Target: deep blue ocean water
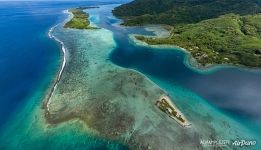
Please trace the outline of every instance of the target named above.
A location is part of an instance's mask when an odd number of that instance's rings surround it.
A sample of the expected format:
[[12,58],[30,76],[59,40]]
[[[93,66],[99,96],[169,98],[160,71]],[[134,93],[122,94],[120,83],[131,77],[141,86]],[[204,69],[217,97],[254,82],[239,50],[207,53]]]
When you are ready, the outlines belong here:
[[192,91],[200,95],[214,105],[232,114],[253,119],[261,119],[261,93],[260,95],[261,87],[261,69],[246,69],[228,66],[210,70],[208,71],[200,71],[187,66],[188,64],[184,61],[187,56],[183,51],[176,49],[176,50],[169,48],[160,49],[150,48],[141,46],[137,46],[128,40],[128,34],[140,33],[147,34],[146,32],[142,32],[138,30],[132,31],[121,30],[109,25],[103,24],[101,25],[115,32],[114,38],[118,44],[118,48],[115,49],[111,55],[111,60],[115,63],[121,66],[135,69],[149,76],[166,81],[174,85],[179,85]]
[[43,82],[48,74],[49,73],[57,69],[54,67],[58,65],[59,55],[59,48],[55,42],[49,39],[47,33],[49,29],[48,28],[58,21],[59,9],[48,9],[46,4],[31,3],[23,2],[19,3],[13,2],[0,2],[0,28],[1,32],[0,43],[0,116],[1,127],[8,119],[26,100]]
[[[157,81],[163,82],[167,84],[160,85],[164,90],[164,86],[179,86],[193,92],[204,99],[208,103],[219,110],[230,116],[239,122],[244,124],[255,131],[261,134],[261,79],[261,73],[260,69],[246,69],[228,66],[223,68],[222,67],[208,71],[201,72],[188,66],[184,61],[187,56],[188,55],[179,50],[167,49],[158,49],[136,46],[128,42],[127,37],[123,35],[120,36],[116,35],[115,38],[118,44],[118,48],[115,49],[111,55],[111,60],[118,65],[125,67],[134,69],[146,75],[157,84],[159,84]],[[129,34],[122,32],[116,32],[119,34]],[[130,32],[134,34],[138,32]]]
[[[47,89],[59,67],[60,49],[59,45],[48,37],[48,30],[54,25],[63,21],[67,17],[62,12],[63,10],[81,5],[90,5],[99,4],[96,2],[0,2],[0,29],[1,33],[0,42],[0,131],[5,124],[22,108],[30,97],[39,89]],[[179,50],[167,49],[155,49],[137,46],[130,43],[127,35],[130,33],[135,33],[152,34],[140,28],[126,30],[110,25],[119,21],[112,18],[107,18],[105,13],[99,25],[114,32],[114,38],[118,46],[111,55],[111,61],[118,65],[129,68],[135,69],[145,74],[157,83],[159,80],[169,85],[177,85],[191,91],[204,98],[208,103],[221,110],[249,126],[257,128],[257,132],[261,132],[260,128],[261,112],[261,75],[260,71],[256,71],[236,68],[224,68],[208,73],[200,73],[188,67],[184,63],[185,54]],[[46,92],[42,90],[42,96]]]
[[[32,121],[30,113],[43,104],[42,100],[46,95],[46,93],[56,75],[61,63],[61,48],[59,44],[48,36],[49,29],[55,25],[64,21],[68,16],[62,12],[72,7],[98,5],[112,3],[107,1],[105,2],[98,1],[86,2],[32,2],[0,2],[0,29],[1,33],[0,42],[0,134],[0,149],[30,149],[46,149],[47,146],[50,149],[94,149],[101,150],[106,149],[117,150],[126,149],[126,147],[115,142],[112,142],[101,138],[86,134],[86,131],[75,135],[75,131],[82,129],[76,125],[71,125],[64,127],[69,130],[57,129],[48,132],[55,132],[55,135],[44,135],[37,126],[31,128]],[[30,135],[28,137],[28,128],[33,131],[29,131]],[[36,141],[34,136],[38,137]],[[42,117],[43,113],[38,116]]]
[[63,21],[67,16],[61,12],[69,8],[88,5],[92,5],[105,4],[110,2],[32,2],[34,1],[26,2],[10,2],[0,2],[0,29],[1,33],[0,42],[0,127],[6,122],[15,111],[25,103],[27,99],[35,93],[39,86],[44,86],[48,87],[53,77],[59,66],[60,47],[56,42],[48,37],[48,32],[51,27]]
[[116,23],[115,19],[100,19],[105,21],[100,23],[100,25],[114,32],[114,38],[118,46],[111,54],[111,61],[120,66],[134,69],[146,75],[156,83],[159,84],[158,80],[167,84],[160,85],[164,90],[164,86],[178,86],[190,91],[203,98],[209,104],[241,123],[244,124],[259,134],[261,134],[261,76],[261,69],[254,69],[232,66],[220,66],[204,71],[191,67],[187,60],[188,54],[177,48],[151,48],[144,46],[138,46],[129,41],[128,34],[146,34],[151,35],[151,32],[147,32],[138,27],[126,30],[118,27],[119,26],[111,26],[111,24]]

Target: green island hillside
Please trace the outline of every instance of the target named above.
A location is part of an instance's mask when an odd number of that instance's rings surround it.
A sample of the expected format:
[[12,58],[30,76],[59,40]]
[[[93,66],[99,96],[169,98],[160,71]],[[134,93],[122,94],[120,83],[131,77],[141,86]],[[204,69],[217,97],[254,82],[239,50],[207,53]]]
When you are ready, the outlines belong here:
[[64,27],[66,28],[83,29],[96,29],[95,27],[91,27],[90,25],[89,18],[89,14],[84,12],[85,9],[95,8],[97,7],[77,7],[79,8],[74,8],[69,10],[69,12],[73,14],[73,16],[71,20],[66,23],[65,23]]
[[180,25],[173,27],[171,35],[167,38],[157,38],[140,36],[136,36],[136,38],[147,43],[152,45],[167,44],[172,44],[184,48],[191,53],[194,58],[202,65],[215,64],[235,64],[248,66],[255,67],[261,67],[261,14],[250,16],[242,16],[231,14],[226,15],[218,17],[220,18],[211,19],[194,24]]
[[164,24],[171,25],[170,36],[166,38],[161,38],[141,36],[136,36],[137,39],[152,45],[169,44],[185,48],[201,65],[205,66],[213,64],[227,64],[242,65],[252,67],[261,67],[261,6],[261,0],[136,0],[128,4],[125,4],[116,8],[113,13],[124,20],[124,25]]
[[254,14],[261,12],[261,0],[135,0],[127,4],[124,4],[118,7],[113,10],[113,14],[118,17],[124,20],[124,25],[134,25],[155,24],[153,23],[162,24],[170,24],[168,25],[194,23],[204,20],[218,17],[218,16],[230,13],[233,13],[241,15]]

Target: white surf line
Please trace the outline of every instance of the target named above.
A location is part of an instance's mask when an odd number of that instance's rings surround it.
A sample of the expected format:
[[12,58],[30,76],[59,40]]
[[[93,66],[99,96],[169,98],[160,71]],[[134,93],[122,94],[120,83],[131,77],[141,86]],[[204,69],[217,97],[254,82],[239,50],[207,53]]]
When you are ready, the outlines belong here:
[[62,48],[63,56],[63,62],[57,78],[54,83],[54,85],[51,90],[51,92],[48,97],[47,100],[46,106],[47,110],[47,113],[49,113],[49,106],[51,102],[51,99],[57,87],[63,73],[64,69],[66,65],[66,59],[67,55],[66,52],[67,50],[63,42],[57,38],[57,37],[52,34],[54,29],[61,24],[63,24],[65,22],[69,21],[73,16],[73,14],[68,11],[70,10],[65,10],[62,12],[68,15],[67,19],[65,19],[65,21],[56,25],[51,28],[50,29],[48,33],[49,38],[52,39],[53,39],[61,44]]
[[55,36],[52,34],[53,30],[60,24],[58,24],[56,25],[49,30],[48,34],[49,38],[53,39],[61,44],[62,48],[63,56],[63,62],[57,78],[52,89],[51,90],[50,96],[48,97],[46,106],[47,108],[48,113],[49,111],[49,106],[51,102],[51,98],[52,98],[54,91],[55,91],[60,80],[66,64],[66,49],[64,43]]

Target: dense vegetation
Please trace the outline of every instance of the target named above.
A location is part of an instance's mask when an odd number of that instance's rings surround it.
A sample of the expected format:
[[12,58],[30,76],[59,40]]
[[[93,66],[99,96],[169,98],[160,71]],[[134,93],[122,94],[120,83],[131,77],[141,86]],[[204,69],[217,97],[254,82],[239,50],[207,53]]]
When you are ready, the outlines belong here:
[[168,38],[161,38],[138,36],[136,38],[152,45],[165,44],[171,44],[187,49],[197,61],[202,65],[213,64],[236,64],[254,67],[261,67],[261,14],[259,14],[261,7],[261,0],[136,0],[128,4],[123,5],[115,9],[113,12],[116,16],[123,18],[125,25],[140,25],[154,23],[172,25],[171,34]]
[[220,18],[211,19],[194,24],[182,25],[178,25],[173,28],[171,36],[167,38],[154,38],[150,37],[138,36],[136,38],[145,42],[149,44],[155,45],[162,44],[173,44],[182,47],[186,49],[196,58],[198,62],[204,65],[209,64],[220,64],[225,63],[240,64],[248,66],[257,67],[261,67],[261,14],[252,16],[242,16],[231,14],[226,15],[218,17]]
[[219,16],[224,14],[233,13],[241,15],[254,14],[261,12],[261,0],[135,0],[133,2],[119,6],[113,10],[114,15],[118,17],[123,19],[125,25],[140,25],[153,23],[162,24],[171,24],[171,25],[183,23],[195,23],[206,19],[215,18]]
[[73,14],[73,18],[64,25],[65,28],[69,28],[82,29],[94,29],[94,27],[89,27],[90,23],[88,19],[89,19],[89,14],[85,13],[83,10],[88,8],[84,7],[80,7],[78,8],[70,9],[69,12],[71,12]]

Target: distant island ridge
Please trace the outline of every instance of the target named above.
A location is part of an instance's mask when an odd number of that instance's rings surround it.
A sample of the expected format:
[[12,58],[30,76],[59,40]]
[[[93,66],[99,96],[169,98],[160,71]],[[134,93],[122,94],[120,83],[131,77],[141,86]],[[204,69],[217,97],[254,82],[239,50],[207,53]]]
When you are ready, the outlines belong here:
[[117,7],[113,10],[113,14],[117,17],[123,19],[123,25],[132,26],[137,26],[149,24],[165,24],[170,26],[169,29],[170,33],[169,37],[159,38],[140,35],[136,36],[137,39],[151,45],[175,45],[186,49],[197,61],[200,65],[205,66],[216,64],[228,64],[252,67],[261,67],[261,6],[261,0],[255,0],[186,0],[182,1],[176,0],[156,0],[152,1],[146,0],[137,0]]
[[[112,14],[114,8],[120,6],[119,2],[76,1],[72,2],[61,1],[57,2],[33,1],[30,2],[3,2],[0,6],[3,17],[1,27],[3,36],[0,42],[3,60],[0,64],[2,70],[0,88],[3,89],[0,95],[1,102],[0,149],[23,150],[47,149],[51,150],[62,149],[77,149],[140,150],[207,149],[238,149],[232,143],[241,139],[256,141],[256,145],[244,146],[247,148],[261,150],[261,102],[261,70],[256,69],[243,69],[237,66],[231,67],[226,64],[218,65],[201,66],[192,56],[184,45],[180,48],[177,43],[158,45],[148,45],[149,40],[168,40],[177,29],[185,27],[189,36],[189,27],[198,28],[205,25],[201,32],[209,32],[216,24],[208,22],[215,20],[220,23],[225,17],[228,24],[233,21],[235,25],[252,24],[250,16],[256,16],[260,13],[250,14],[226,13],[215,17],[190,23],[167,24],[163,23],[149,23],[145,26],[121,26],[122,20]],[[224,139],[231,142],[227,145],[203,145],[201,139]],[[236,32],[246,32],[241,26]],[[200,45],[192,49],[201,49]],[[258,57],[259,49],[255,49]],[[232,33],[231,39],[236,39]],[[149,0],[153,3],[158,0]],[[147,39],[146,43],[142,38]]]
[[74,16],[66,23],[65,23],[64,27],[66,28],[83,29],[98,29],[95,27],[90,26],[89,15],[88,13],[84,12],[85,9],[100,8],[98,7],[90,7],[84,6],[80,6],[77,8],[73,8],[67,11],[69,12]]

